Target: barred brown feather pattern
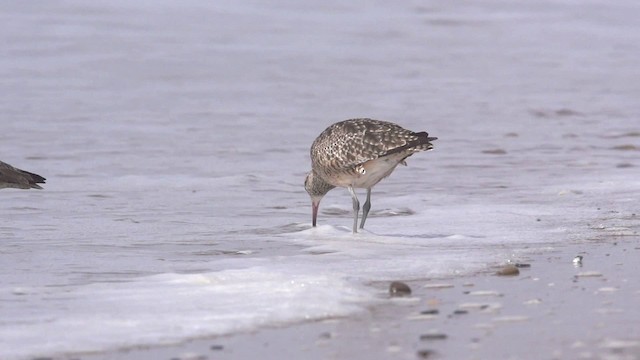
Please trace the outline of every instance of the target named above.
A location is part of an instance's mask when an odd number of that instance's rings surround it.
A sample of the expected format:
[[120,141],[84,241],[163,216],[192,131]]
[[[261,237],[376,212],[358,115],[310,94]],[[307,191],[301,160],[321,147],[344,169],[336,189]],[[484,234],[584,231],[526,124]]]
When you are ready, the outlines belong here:
[[320,200],[330,190],[338,186],[347,188],[352,196],[354,214],[353,233],[357,232],[358,215],[360,207],[354,188],[367,188],[367,199],[363,207],[363,213],[360,228],[363,228],[371,206],[370,197],[372,187],[392,173],[399,163],[406,165],[405,160],[415,152],[431,150],[434,146],[429,142],[438,138],[428,136],[427,132],[413,132],[391,122],[363,118],[347,120],[333,124],[323,131],[312,144],[310,152],[312,163],[312,170],[305,179],[305,189],[312,199],[312,225],[316,227],[316,222]]
[[428,150],[433,147],[428,141],[435,138],[429,138],[427,133],[418,133],[405,129],[394,123],[383,121],[363,118],[346,120],[334,124],[321,133],[313,143],[311,149],[312,169],[328,181],[338,173],[345,175],[357,175],[357,167],[366,162],[395,152],[406,152],[407,157],[415,152]]

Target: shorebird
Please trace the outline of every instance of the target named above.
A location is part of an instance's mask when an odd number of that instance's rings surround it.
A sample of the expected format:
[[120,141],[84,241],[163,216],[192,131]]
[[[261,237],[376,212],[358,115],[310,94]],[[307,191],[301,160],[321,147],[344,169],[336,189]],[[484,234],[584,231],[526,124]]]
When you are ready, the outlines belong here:
[[312,206],[312,226],[316,226],[319,204],[324,195],[337,186],[347,188],[353,200],[353,233],[357,233],[358,215],[361,206],[354,189],[359,188],[367,189],[367,197],[364,205],[360,228],[363,229],[371,206],[371,188],[384,178],[390,175],[398,164],[406,165],[405,160],[414,153],[433,149],[431,142],[438,138],[429,136],[427,132],[413,132],[391,122],[363,118],[347,120],[333,124],[323,131],[314,141],[310,150],[312,169],[305,179],[305,188],[311,198]]
[[41,189],[43,188],[37,184],[41,183],[45,183],[45,178],[39,175],[22,170],[0,161],[0,189],[4,188],[35,189]]

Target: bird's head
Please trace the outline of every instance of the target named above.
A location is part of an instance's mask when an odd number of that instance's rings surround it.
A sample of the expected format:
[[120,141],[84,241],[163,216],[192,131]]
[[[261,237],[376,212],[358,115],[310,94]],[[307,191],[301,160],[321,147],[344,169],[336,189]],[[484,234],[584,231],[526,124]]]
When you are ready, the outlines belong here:
[[325,181],[313,171],[312,171],[306,175],[304,186],[307,193],[310,195],[312,204],[312,224],[315,228],[316,224],[319,205],[321,200],[327,192],[335,187]]

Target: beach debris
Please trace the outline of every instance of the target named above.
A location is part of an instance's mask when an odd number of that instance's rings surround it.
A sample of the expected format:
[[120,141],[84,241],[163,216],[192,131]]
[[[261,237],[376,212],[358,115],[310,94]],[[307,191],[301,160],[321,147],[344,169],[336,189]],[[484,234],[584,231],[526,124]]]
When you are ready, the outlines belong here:
[[406,317],[407,320],[415,321],[430,320],[437,319],[438,317],[437,315],[425,314],[420,314],[416,315],[411,315]]
[[579,255],[578,255],[574,257],[572,263],[573,261],[574,266],[578,267],[581,266],[582,266],[583,256]]
[[509,264],[500,269],[500,270],[496,272],[496,275],[501,276],[515,276],[519,275],[520,271],[519,270],[515,265]]
[[445,283],[435,283],[431,284],[426,284],[422,287],[426,288],[433,289],[438,289],[453,288],[454,286],[453,284]]
[[439,310],[437,309],[428,309],[430,310],[425,310],[420,312],[420,314],[425,315],[434,315],[439,314]]
[[598,289],[597,292],[611,293],[620,290],[616,287],[602,287]]
[[397,297],[410,296],[411,294],[411,289],[406,283],[398,281],[392,281],[389,287],[389,293],[391,297]]
[[433,357],[436,353],[434,352],[436,351],[425,349],[421,350],[418,350],[416,354],[418,358],[422,359],[426,359],[433,358]]
[[500,297],[504,295],[500,292],[488,290],[485,290],[481,291],[476,291],[468,292],[469,295],[476,296],[487,296]]
[[500,303],[462,303],[458,305],[459,310],[460,309],[477,310],[488,313],[496,312],[502,308],[502,304]]
[[447,339],[448,336],[446,334],[442,333],[430,333],[428,334],[424,334],[420,335],[420,340],[423,341],[439,340],[443,340]]
[[581,272],[575,275],[577,277],[599,277],[603,276],[603,274],[599,272],[595,271],[587,271],[585,272]]

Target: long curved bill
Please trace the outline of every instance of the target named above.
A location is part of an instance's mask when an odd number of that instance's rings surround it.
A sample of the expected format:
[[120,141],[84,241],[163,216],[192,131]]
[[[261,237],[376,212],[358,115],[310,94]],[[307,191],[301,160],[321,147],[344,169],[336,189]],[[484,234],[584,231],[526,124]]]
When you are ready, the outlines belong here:
[[319,202],[313,201],[312,202],[312,226],[315,227],[316,227],[317,221],[317,217],[319,205]]

